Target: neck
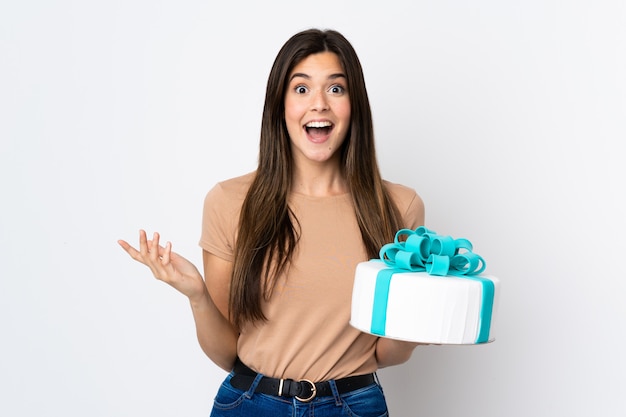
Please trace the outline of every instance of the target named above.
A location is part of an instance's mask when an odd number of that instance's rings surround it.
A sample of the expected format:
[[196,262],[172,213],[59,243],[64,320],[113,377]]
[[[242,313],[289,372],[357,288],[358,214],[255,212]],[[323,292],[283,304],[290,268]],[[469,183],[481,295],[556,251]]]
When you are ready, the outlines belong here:
[[323,166],[307,166],[306,169],[301,166],[296,166],[292,183],[292,192],[317,197],[332,196],[348,193],[348,188],[346,180],[339,166],[331,167],[325,165]]

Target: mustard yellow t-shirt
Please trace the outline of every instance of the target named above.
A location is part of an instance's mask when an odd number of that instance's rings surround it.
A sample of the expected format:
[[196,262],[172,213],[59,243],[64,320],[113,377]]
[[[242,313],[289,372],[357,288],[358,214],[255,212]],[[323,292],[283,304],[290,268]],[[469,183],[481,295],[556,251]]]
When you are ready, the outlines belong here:
[[[375,354],[376,337],[357,330],[349,325],[353,281],[356,264],[368,260],[349,194],[326,197],[312,197],[295,193],[290,196],[289,203],[297,218],[301,228],[301,234],[296,253],[286,275],[279,277],[271,299],[262,306],[268,321],[244,325],[238,341],[238,355],[245,364],[256,371],[272,377],[320,381],[373,372],[377,369]],[[202,232],[200,246],[205,250],[232,263],[241,206],[255,173],[249,174],[221,182],[208,192],[204,203]],[[384,182],[403,217],[404,227],[414,229],[421,225],[424,209],[422,201],[415,191],[402,185]]]

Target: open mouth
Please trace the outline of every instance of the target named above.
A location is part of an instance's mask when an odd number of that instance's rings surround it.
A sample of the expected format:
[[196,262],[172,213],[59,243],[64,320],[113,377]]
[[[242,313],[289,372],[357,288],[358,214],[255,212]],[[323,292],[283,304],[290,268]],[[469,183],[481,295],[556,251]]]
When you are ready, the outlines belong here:
[[333,124],[329,121],[316,121],[307,123],[304,127],[308,135],[313,139],[321,139],[327,137],[333,129]]

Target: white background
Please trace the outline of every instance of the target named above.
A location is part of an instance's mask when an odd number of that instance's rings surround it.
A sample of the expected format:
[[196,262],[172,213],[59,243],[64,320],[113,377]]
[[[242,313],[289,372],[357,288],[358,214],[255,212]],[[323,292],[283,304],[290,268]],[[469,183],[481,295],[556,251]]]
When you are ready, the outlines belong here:
[[200,265],[199,235],[203,197],[216,182],[255,169],[265,81],[278,48],[295,32],[311,27],[336,28],[346,35],[361,57],[374,114],[380,164],[387,179],[414,187],[427,203],[427,226],[443,234],[469,238],[503,285],[496,342],[482,347],[420,347],[407,364],[379,372],[394,416],[623,416],[626,366],[622,337],[626,312],[624,165],[626,130],[626,4],[621,0],[530,0],[522,2],[489,0],[260,2],[162,1],[1,1],[0,11],[0,416],[206,416],[224,373],[204,357],[196,341],[190,310],[184,297],[151,277],[147,269],[131,261],[115,242],[119,237],[136,242],[137,229],[158,230],[181,252]]

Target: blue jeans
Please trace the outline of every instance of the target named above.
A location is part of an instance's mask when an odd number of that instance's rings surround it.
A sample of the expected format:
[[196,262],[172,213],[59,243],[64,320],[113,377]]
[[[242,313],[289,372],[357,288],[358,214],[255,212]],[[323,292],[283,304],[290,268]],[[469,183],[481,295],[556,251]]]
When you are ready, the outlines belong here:
[[338,394],[334,381],[330,381],[334,396],[318,397],[306,403],[293,398],[280,397],[258,393],[253,393],[262,375],[258,376],[247,391],[242,391],[231,386],[230,380],[234,374],[230,373],[226,378],[219,389],[214,401],[211,417],[317,417],[388,417],[388,410],[381,386],[377,383],[343,394]]

